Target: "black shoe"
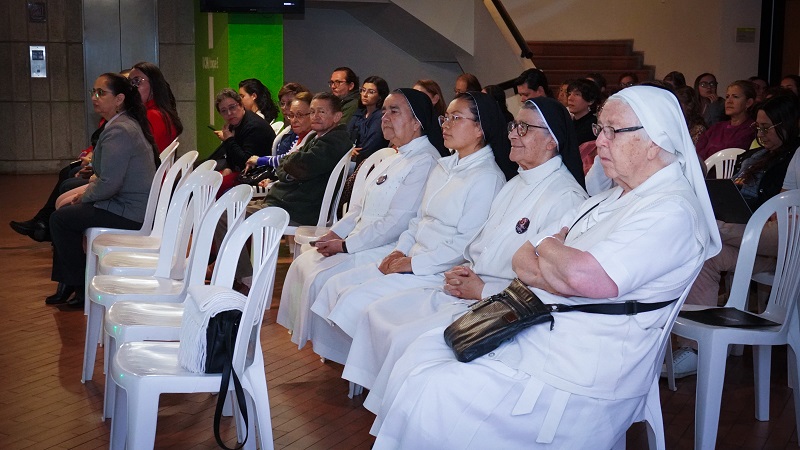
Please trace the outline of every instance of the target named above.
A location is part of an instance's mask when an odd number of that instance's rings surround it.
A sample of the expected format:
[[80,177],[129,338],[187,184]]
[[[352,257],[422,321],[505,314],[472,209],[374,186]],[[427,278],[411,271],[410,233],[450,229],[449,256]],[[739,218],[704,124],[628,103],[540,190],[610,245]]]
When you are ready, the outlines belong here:
[[58,285],[56,293],[50,296],[45,299],[45,303],[48,305],[55,305],[67,303],[69,298],[75,291],[75,287],[67,285],[63,283],[58,283]]
[[10,224],[11,228],[18,233],[29,237],[39,242],[51,241],[48,224],[45,221],[37,219],[33,219],[22,222],[11,221]]
[[85,304],[84,297],[84,291],[83,287],[79,287],[75,292],[75,296],[70,299],[66,302],[66,305],[71,308],[79,309],[83,309]]
[[32,220],[22,221],[23,222],[11,221],[10,224],[11,228],[18,233],[24,235],[29,236],[33,231],[35,225],[37,221],[36,219],[30,219]]

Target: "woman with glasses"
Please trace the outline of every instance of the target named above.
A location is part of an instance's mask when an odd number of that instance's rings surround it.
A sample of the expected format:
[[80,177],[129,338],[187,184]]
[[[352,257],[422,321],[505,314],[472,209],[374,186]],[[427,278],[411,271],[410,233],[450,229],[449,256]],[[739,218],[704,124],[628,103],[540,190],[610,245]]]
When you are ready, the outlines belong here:
[[[800,114],[796,97],[792,95],[780,95],[766,100],[758,106],[754,127],[760,147],[739,155],[735,166],[733,179],[753,212],[769,199],[781,192],[788,177],[787,170],[800,143],[798,121]],[[717,306],[721,272],[734,272],[746,224],[734,224],[717,221],[723,245],[719,254],[705,262],[687,298],[686,303],[710,306]],[[753,273],[774,270],[777,251],[777,221],[768,221],[761,233]],[[675,377],[681,378],[696,373],[698,360],[695,342],[681,339],[681,347],[673,353]]]
[[57,293],[45,299],[47,304],[67,303],[72,291],[77,295],[68,302],[70,306],[83,307],[85,269],[85,254],[83,248],[83,233],[87,228],[96,227],[131,229],[140,229],[144,218],[150,187],[159,159],[159,152],[149,126],[146,110],[137,90],[127,78],[115,73],[106,73],[98,77],[91,92],[91,99],[95,112],[107,121],[94,149],[94,160],[95,180],[87,185],[86,191],[73,197],[71,204],[56,211],[50,216],[50,229],[54,246],[52,280],[59,282]]
[[725,119],[725,109],[724,100],[717,95],[718,82],[714,74],[708,73],[703,73],[696,78],[694,84],[694,88],[701,103],[703,117],[709,127]]
[[384,159],[366,176],[363,194],[360,199],[352,204],[346,214],[331,227],[330,231],[315,241],[315,250],[304,252],[293,261],[286,276],[277,319],[278,323],[293,331],[292,340],[302,349],[310,333],[310,306],[325,282],[333,275],[380,259],[391,251],[401,233],[407,229],[409,222],[416,214],[421,202],[425,184],[439,157],[449,154],[442,143],[442,133],[434,115],[431,102],[426,95],[413,89],[404,88],[393,91],[384,102],[381,123],[384,137],[397,148],[397,153]]
[[728,148],[734,148],[749,149],[755,136],[751,109],[755,103],[756,94],[755,87],[749,80],[739,80],[730,84],[726,91],[724,106],[725,114],[731,118],[726,121],[718,122],[712,125],[701,135],[696,144],[697,155],[704,160],[720,150]]
[[381,110],[385,99],[389,94],[389,86],[385,80],[377,76],[370,76],[365,79],[361,87],[358,103],[358,108],[354,113],[347,125],[347,129],[355,146],[352,155],[354,159],[350,160],[358,164],[378,150],[387,147],[388,142],[383,136],[381,129]]
[[[456,96],[439,120],[442,127],[445,145],[456,151],[453,155],[440,159],[428,178],[419,210],[395,245],[372,262],[332,277],[324,286],[314,301],[311,339],[314,343],[314,351],[324,357],[344,364],[355,327],[364,310],[370,303],[383,295],[414,287],[427,286],[441,286],[444,271],[464,262],[464,249],[487,219],[490,207],[496,195],[505,183],[506,178],[496,161],[508,156],[510,145],[502,112],[493,97],[483,93],[470,91]],[[341,302],[340,294],[353,286],[359,293]]]
[[[492,202],[487,220],[471,238],[464,252],[464,261],[436,274],[417,273],[416,269],[410,274],[395,273],[359,285],[340,294],[335,309],[326,317],[353,338],[347,354],[343,377],[370,390],[364,406],[376,413],[386,391],[386,383],[397,359],[414,339],[429,330],[448,324],[477,300],[501,292],[515,276],[512,270],[511,259],[516,249],[533,236],[541,232],[554,232],[558,230],[548,226],[579,205],[588,197],[583,188],[583,172],[569,112],[553,98],[537,97],[524,102],[516,120],[509,123],[502,133],[511,141],[510,159],[519,165],[518,175],[505,184]],[[364,305],[355,313],[341,314],[359,304]],[[421,229],[417,233],[421,241],[428,233]],[[313,346],[316,352],[319,343],[316,339]],[[336,279],[325,285],[327,290]]]

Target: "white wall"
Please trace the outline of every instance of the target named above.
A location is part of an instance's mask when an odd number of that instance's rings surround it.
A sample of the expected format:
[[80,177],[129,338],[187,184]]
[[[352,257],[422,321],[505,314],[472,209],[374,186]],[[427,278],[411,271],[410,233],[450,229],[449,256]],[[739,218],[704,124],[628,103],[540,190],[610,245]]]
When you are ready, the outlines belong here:
[[[634,50],[645,52],[645,64],[656,66],[656,77],[661,78],[673,69],[683,72],[690,84],[698,74],[705,72],[715,73],[721,85],[756,74],[758,62],[758,37],[760,30],[760,0],[602,0],[593,2],[573,0],[504,0],[504,4],[523,35],[530,40],[579,40],[634,39]],[[745,44],[735,42],[736,27],[756,27],[756,42]]]

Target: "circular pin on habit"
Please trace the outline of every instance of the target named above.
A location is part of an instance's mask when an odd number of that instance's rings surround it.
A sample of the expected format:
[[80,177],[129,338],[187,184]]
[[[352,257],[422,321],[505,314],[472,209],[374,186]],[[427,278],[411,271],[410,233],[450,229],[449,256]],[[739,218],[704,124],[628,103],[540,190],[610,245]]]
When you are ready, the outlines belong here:
[[387,179],[388,178],[386,174],[384,174],[377,178],[376,184],[379,185],[383,184]]
[[530,224],[530,220],[527,218],[521,218],[517,223],[515,227],[515,229],[518,234],[522,234],[526,232],[528,229]]

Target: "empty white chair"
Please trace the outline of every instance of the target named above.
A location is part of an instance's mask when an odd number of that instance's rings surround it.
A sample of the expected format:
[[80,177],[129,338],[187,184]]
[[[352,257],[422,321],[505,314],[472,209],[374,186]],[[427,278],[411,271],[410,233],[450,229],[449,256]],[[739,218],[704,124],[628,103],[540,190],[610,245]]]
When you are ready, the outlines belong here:
[[[179,302],[184,288],[184,283],[170,278],[171,264],[165,263],[162,267],[162,271],[148,277],[100,275],[94,277],[89,284],[86,302],[91,302],[88,316],[82,376],[82,382],[92,379],[98,339],[100,338],[101,324],[106,308],[118,301],[140,299],[144,296],[152,300]],[[174,195],[167,216],[166,225],[173,237],[165,236],[164,245],[170,249],[168,259],[170,263],[175,258],[173,251],[184,252],[177,257],[184,258],[186,248],[179,248],[178,241],[184,227],[189,227],[193,222],[195,215],[203,215],[211,205],[222,182],[222,177],[218,172],[208,171],[192,172]],[[186,211],[191,203],[193,211]]]
[[705,160],[706,171],[710,171],[712,167],[715,168],[716,178],[719,179],[731,178],[733,176],[733,172],[736,160],[739,155],[745,152],[745,149],[735,148],[728,148],[716,152]]
[[[755,408],[757,420],[766,421],[769,417],[769,385],[771,346],[789,344],[790,373],[795,377],[793,386],[800,386],[796,378],[798,373],[796,355],[800,347],[800,322],[796,305],[800,298],[800,189],[782,193],[764,203],[753,215],[746,226],[738,257],[730,295],[725,307],[745,310],[758,243],[763,226],[774,213],[777,217],[779,238],[777,264],[772,288],[765,313],[758,315],[781,325],[777,326],[753,328],[737,328],[708,325],[680,317],[676,321],[673,334],[697,341],[698,347],[697,391],[695,413],[695,449],[714,449],[718,430],[720,405],[729,345],[736,344],[753,345],[755,383]],[[794,399],[798,432],[800,430],[800,392],[794,388]],[[683,310],[695,310],[704,308],[694,305],[685,305]]]
[[[271,300],[279,240],[288,221],[288,214],[279,208],[270,207],[255,213],[241,224],[225,239],[220,255],[223,274],[216,276],[215,284],[226,286],[233,282],[234,268],[242,246],[251,238],[254,269],[253,285],[246,302],[234,348],[233,367],[240,378],[247,397],[246,401],[250,423],[249,435],[258,438],[262,449],[273,448],[271,422],[263,356],[260,346],[260,331],[266,306]],[[159,394],[166,393],[218,392],[222,374],[206,374],[189,372],[178,365],[178,342],[130,342],[121,346],[110,366],[111,377],[117,386],[115,406],[111,435],[111,448],[124,448],[133,449],[152,448],[155,439]],[[252,433],[256,425],[258,434]]]
[[[361,167],[356,175],[349,204],[360,201],[363,196],[364,186],[365,180],[371,169],[382,161],[387,157],[398,153],[394,148],[385,148],[377,151],[364,160]],[[311,241],[325,234],[331,228],[328,226],[321,226],[301,226],[296,228],[295,235],[295,242],[294,251],[296,257],[302,251],[304,245],[308,248]],[[333,204],[332,213],[333,215],[328,225],[332,225],[338,218],[337,211],[337,207],[342,194],[341,188]],[[320,217],[322,219],[322,210]]]
[[[179,339],[180,326],[184,308],[183,303],[152,302],[154,301],[123,301],[113,304],[106,312],[104,324],[105,333],[108,338],[107,360],[111,361],[120,345],[126,342],[141,341],[175,341]],[[222,215],[227,213],[227,223],[230,224],[229,234],[243,221],[245,208],[250,198],[250,191],[247,186],[241,185],[229,190],[211,207],[204,217],[199,229],[193,235],[188,270],[184,280],[186,289],[191,286],[204,285],[207,265],[213,242],[214,232]],[[114,390],[115,384],[109,380],[107,371],[105,388],[104,417],[109,417],[113,410]],[[219,266],[215,266],[215,270],[219,270]]]

